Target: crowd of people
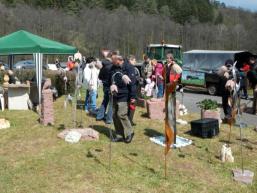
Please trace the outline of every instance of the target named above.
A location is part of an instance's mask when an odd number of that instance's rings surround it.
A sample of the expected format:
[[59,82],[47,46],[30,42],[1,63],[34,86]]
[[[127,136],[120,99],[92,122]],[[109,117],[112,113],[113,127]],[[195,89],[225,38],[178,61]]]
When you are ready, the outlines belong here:
[[[182,72],[182,70],[179,65],[177,65],[172,54],[167,54],[167,59],[165,64],[154,59],[152,60],[145,56],[144,61],[140,69],[136,67],[136,60],[135,56],[131,55],[125,58],[117,51],[102,50],[103,59],[101,61],[92,57],[83,60],[82,70],[83,74],[83,83],[86,89],[85,107],[85,111],[96,117],[96,121],[105,121],[106,124],[114,124],[115,130],[112,140],[114,142],[121,142],[130,143],[134,136],[133,126],[135,125],[133,119],[136,108],[136,99],[145,95],[149,97],[163,98],[165,83],[179,79]],[[103,99],[100,107],[97,107],[97,103],[98,89],[100,84],[102,84],[103,92]],[[70,57],[67,66],[67,70],[72,71],[76,65]]]
[[[218,74],[220,78],[220,92],[222,95],[222,104],[225,116],[225,120],[229,120],[232,116],[232,112],[233,104],[231,104],[231,97],[234,93],[233,92],[237,91],[237,96],[244,99],[248,99],[248,95],[247,91],[249,86],[253,89],[254,95],[254,103],[256,103],[257,95],[256,96],[257,90],[257,68],[256,59],[254,56],[250,56],[246,61],[246,62],[239,66],[237,66],[234,70],[234,75],[233,72],[233,66],[234,62],[231,60],[227,60],[224,65],[219,68]],[[254,115],[256,112],[256,104],[253,104],[254,109],[253,107]]]

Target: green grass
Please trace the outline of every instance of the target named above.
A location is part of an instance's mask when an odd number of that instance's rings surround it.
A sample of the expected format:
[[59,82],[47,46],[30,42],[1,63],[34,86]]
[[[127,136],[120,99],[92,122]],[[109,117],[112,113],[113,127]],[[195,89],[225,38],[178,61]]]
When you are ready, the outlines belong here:
[[[164,180],[164,163],[163,148],[149,141],[149,137],[163,132],[163,121],[152,121],[144,117],[146,110],[138,107],[135,119],[136,125],[135,130],[136,134],[133,142],[127,145],[122,143],[112,144],[112,159],[111,170],[109,170],[109,147],[108,128],[101,122],[97,122],[83,112],[83,122],[85,126],[91,125],[101,133],[99,142],[81,142],[77,144],[69,144],[55,137],[60,132],[62,127],[72,127],[72,108],[63,109],[63,97],[55,101],[55,125],[47,127],[39,125],[37,121],[38,117],[33,111],[9,111],[1,112],[0,116],[9,119],[11,123],[11,129],[0,130],[0,193],[7,193],[130,193],[156,193],[187,192],[196,193],[205,192],[229,192],[238,193],[257,192],[256,177],[252,186],[243,185],[233,181],[231,169],[240,167],[239,128],[233,129],[231,146],[235,157],[235,163],[221,163],[218,158],[221,147],[228,137],[229,128],[223,124],[219,136],[212,139],[203,139],[191,136],[186,132],[190,130],[190,126],[178,126],[178,135],[194,140],[193,145],[180,149],[171,150],[168,156],[168,178]],[[248,128],[244,130],[245,141],[244,145],[245,167],[257,173],[257,134],[252,128]],[[185,117],[186,121],[198,118],[198,114],[192,114]]]

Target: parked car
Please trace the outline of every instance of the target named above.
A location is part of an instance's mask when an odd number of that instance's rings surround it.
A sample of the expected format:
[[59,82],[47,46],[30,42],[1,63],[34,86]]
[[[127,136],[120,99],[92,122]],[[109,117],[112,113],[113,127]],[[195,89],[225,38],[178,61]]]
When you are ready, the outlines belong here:
[[57,68],[56,64],[44,64],[43,67],[45,70],[51,70],[55,71],[59,69]]
[[67,62],[60,62],[61,69],[62,67],[64,70],[67,66]]
[[35,64],[33,60],[22,60],[24,61],[20,61],[15,64],[14,65],[14,69],[31,69],[35,68]]
[[0,65],[3,65],[5,70],[8,70],[9,69],[9,65],[0,60]]
[[184,86],[190,86],[202,88],[206,88],[210,95],[218,95],[220,79],[217,73],[218,69],[224,64],[226,60],[230,59],[237,62],[237,68],[240,68],[247,60],[252,54],[246,51],[233,51],[211,50],[192,50],[184,53],[183,58],[183,70],[182,77],[181,81]]

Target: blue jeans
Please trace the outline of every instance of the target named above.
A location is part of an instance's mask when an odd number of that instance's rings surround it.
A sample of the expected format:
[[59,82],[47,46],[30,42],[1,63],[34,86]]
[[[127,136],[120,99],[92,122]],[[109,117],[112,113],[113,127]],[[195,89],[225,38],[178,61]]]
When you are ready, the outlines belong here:
[[92,91],[87,90],[86,94],[85,103],[85,111],[89,111],[93,113],[97,112],[96,111],[96,105],[97,91],[95,90],[90,90]]
[[[109,86],[105,86],[103,87],[104,97],[102,103],[99,109],[98,110],[96,118],[97,120],[101,120],[105,118],[106,122],[111,123],[112,123],[112,104],[109,104],[110,97],[109,92]],[[105,114],[106,112],[106,116]]]
[[163,97],[164,89],[164,84],[162,83],[158,83],[157,87],[158,85],[158,89],[157,98],[162,98]]

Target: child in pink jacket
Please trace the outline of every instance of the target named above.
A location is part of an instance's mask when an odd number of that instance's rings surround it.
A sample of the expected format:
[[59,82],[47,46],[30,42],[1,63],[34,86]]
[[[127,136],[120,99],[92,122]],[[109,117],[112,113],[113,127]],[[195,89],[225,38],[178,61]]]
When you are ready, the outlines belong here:
[[152,60],[153,69],[154,69],[153,75],[153,79],[156,83],[156,85],[158,89],[157,98],[162,98],[164,93],[164,80],[163,76],[164,72],[164,68],[163,64],[157,62],[157,60]]

